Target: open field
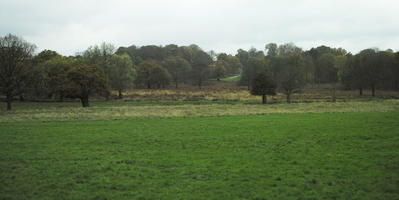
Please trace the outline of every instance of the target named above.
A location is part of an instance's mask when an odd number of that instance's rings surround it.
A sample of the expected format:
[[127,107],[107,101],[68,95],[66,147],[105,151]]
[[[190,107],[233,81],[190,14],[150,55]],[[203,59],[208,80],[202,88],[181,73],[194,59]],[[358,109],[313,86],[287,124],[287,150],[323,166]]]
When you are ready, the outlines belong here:
[[172,118],[140,118],[124,120],[96,120],[48,122],[26,121],[0,123],[0,199],[399,199],[399,112],[308,113],[241,116]]
[[259,97],[247,96],[254,99],[222,99],[220,94],[230,95],[235,92],[213,93],[217,97],[211,100],[209,90],[192,92],[204,92],[205,99],[174,99],[158,100],[166,95],[169,90],[153,91],[154,101],[141,89],[142,98],[127,95],[127,99],[134,97],[135,101],[123,100],[104,101],[94,100],[89,108],[81,108],[80,102],[13,102],[13,111],[4,111],[5,107],[0,107],[0,199],[399,199],[399,99],[377,98],[341,98],[335,103],[328,102],[328,97],[297,99],[297,103],[286,104],[277,96],[266,105],[260,104]]
[[[160,90],[153,90],[137,89],[125,92],[125,100],[134,101],[158,101],[162,100],[185,101],[238,101],[261,102],[261,97],[251,95],[245,86],[238,86],[234,83],[228,82],[221,82],[213,85],[205,86],[201,89],[197,87],[185,85],[177,89],[172,88]],[[399,99],[399,91],[387,91],[377,90],[375,98],[371,98],[371,90],[364,90],[361,97],[358,90],[336,90],[336,97],[342,100],[365,99]],[[332,91],[326,86],[319,87],[313,86],[309,86],[298,93],[292,95],[292,101],[311,101],[328,100],[332,98]],[[283,93],[279,93],[272,97],[268,97],[270,102],[278,103],[285,102],[286,97]],[[113,96],[117,97],[117,92],[115,91]]]
[[25,121],[29,120],[38,121],[64,121],[122,119],[139,118],[148,118],[155,117],[159,118],[182,117],[198,117],[221,116],[246,115],[254,115],[278,113],[322,113],[345,112],[384,112],[399,111],[399,100],[376,100],[372,101],[342,101],[334,103],[323,101],[308,103],[302,103],[286,104],[284,103],[263,105],[258,103],[237,102],[187,101],[168,101],[146,102],[135,102],[113,101],[105,102],[101,101],[92,103],[90,108],[82,108],[79,102],[68,102],[58,103],[54,102],[42,103],[37,103],[29,102],[23,103],[15,102],[13,111],[8,112],[4,111],[0,111],[0,122],[4,122]]

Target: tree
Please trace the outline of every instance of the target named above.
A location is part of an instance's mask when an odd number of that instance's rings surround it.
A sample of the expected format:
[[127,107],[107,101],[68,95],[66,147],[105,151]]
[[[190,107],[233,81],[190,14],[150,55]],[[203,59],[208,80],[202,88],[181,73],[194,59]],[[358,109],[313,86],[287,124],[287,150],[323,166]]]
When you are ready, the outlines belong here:
[[259,72],[266,70],[268,64],[264,58],[265,57],[250,57],[247,62],[247,64],[248,65],[244,66],[240,81],[241,84],[247,86],[249,91],[251,88],[251,82],[254,78]]
[[273,64],[278,66],[273,66],[281,69],[277,72],[274,79],[278,81],[278,86],[281,91],[286,95],[287,103],[291,103],[291,94],[298,92],[304,86],[305,82],[304,76],[302,68],[304,67],[304,62],[303,57],[299,54],[295,54],[287,56],[280,56],[275,60]]
[[205,80],[207,79],[209,75],[210,69],[209,65],[212,63],[212,60],[210,56],[206,53],[201,50],[200,50],[196,52],[193,58],[192,69],[192,71],[193,83],[199,87],[200,88]]
[[242,63],[240,61],[237,57],[229,55],[227,59],[228,67],[227,69],[227,73],[231,75],[235,75],[240,73],[243,67]]
[[266,73],[262,72],[263,73],[258,73],[252,81],[251,87],[251,91],[250,91],[252,95],[261,95],[262,97],[262,103],[265,104],[267,103],[267,99],[266,95],[274,95],[276,94],[275,89],[276,91],[276,84],[271,80],[270,76],[266,75]]
[[218,80],[216,81],[220,81],[221,78],[225,77],[227,73],[226,66],[228,65],[225,61],[221,60],[217,62],[212,68],[212,72],[213,76]]
[[118,96],[121,100],[123,98],[122,91],[132,87],[135,74],[135,70],[131,58],[126,54],[122,55],[118,55],[114,54],[115,55],[112,55],[109,61],[109,78],[111,86],[111,88],[117,90],[118,92]]
[[63,99],[68,93],[68,88],[70,84],[70,80],[67,77],[67,72],[74,66],[76,62],[70,58],[63,57],[63,56],[58,55],[37,66],[39,70],[45,73],[45,77],[43,77],[45,83],[46,91],[48,96],[58,95],[61,102]]
[[72,96],[80,98],[83,107],[89,107],[89,96],[95,93],[100,94],[108,93],[109,90],[107,80],[103,71],[97,67],[90,66],[86,64],[80,64],[75,67],[71,68],[67,73],[67,78],[71,81],[70,92]]
[[278,48],[277,44],[273,43],[270,43],[265,46],[265,50],[267,51],[267,55],[270,56],[277,56],[278,54]]
[[163,63],[164,66],[168,71],[171,75],[173,80],[175,83],[175,88],[178,88],[178,83],[182,81],[184,76],[191,70],[191,66],[190,63],[183,58],[177,57],[178,56],[174,56],[172,57],[168,57]]
[[164,60],[166,57],[166,53],[164,49],[160,46],[150,45],[146,46],[142,46],[138,51],[138,55],[144,60],[148,60],[151,59],[155,60],[160,61]]
[[392,65],[392,69],[391,69],[393,77],[393,88],[397,90],[399,90],[399,52],[397,52],[394,54],[395,62],[394,60],[394,65]]
[[[323,55],[328,54],[326,55],[331,55],[335,57],[345,57],[347,53],[345,49],[339,48],[331,48],[327,46],[318,46],[320,47],[310,49],[309,51],[304,52],[305,57],[306,56],[310,56],[312,59],[315,66],[314,73],[313,78],[314,76],[314,80],[313,82],[318,84],[323,83],[327,83],[331,81],[327,80],[330,78],[328,70],[330,70],[333,68],[327,68],[327,72],[323,65],[320,65],[320,60]],[[339,70],[338,73],[340,73]]]
[[247,64],[248,58],[249,60],[249,56],[248,52],[242,49],[238,49],[237,52],[238,53],[234,56],[238,58],[240,62],[243,66],[245,68]]
[[170,84],[171,76],[165,68],[160,65],[159,65],[151,70],[150,82],[154,83],[153,84],[157,89],[164,88],[168,85]]
[[234,56],[225,54],[226,53],[222,53],[217,56],[217,62],[221,61],[224,62],[224,66],[226,70],[226,75],[234,75],[238,74],[243,67],[243,66],[238,58]]
[[292,55],[296,54],[300,54],[302,53],[302,49],[298,47],[293,43],[285,43],[287,44],[283,44],[278,47],[278,54],[282,56]]
[[171,77],[167,70],[157,63],[157,61],[153,60],[146,60],[139,64],[137,68],[137,76],[134,82],[135,82],[136,86],[143,86],[149,88],[147,89],[155,88],[159,88],[164,87],[168,85],[171,78]]
[[48,50],[44,50],[42,51],[38,54],[38,55],[34,57],[32,61],[34,63],[32,64],[37,64],[42,63],[51,59],[57,56],[59,56],[59,55],[56,51]]
[[7,106],[7,110],[11,110],[11,103],[14,96],[18,94],[19,90],[23,87],[24,83],[24,78],[26,71],[26,61],[31,58],[33,53],[35,49],[35,45],[29,43],[24,40],[23,39],[11,34],[9,34],[4,37],[0,37],[0,87],[1,93],[6,95]]
[[248,50],[249,57],[256,57],[261,58],[265,56],[263,51],[259,50],[259,51],[255,48],[253,47]]
[[97,45],[91,46],[83,53],[83,57],[89,65],[95,65],[99,66],[103,70],[106,75],[108,75],[108,72],[109,60],[114,53],[115,53],[115,48],[112,44],[103,42],[102,44],[101,42],[100,46]]
[[389,50],[384,51],[380,51],[377,53],[377,57],[378,61],[377,62],[378,66],[378,70],[380,74],[379,85],[379,87],[388,89],[392,89],[394,88],[395,72],[395,57],[394,53],[390,52],[393,51],[388,49]]
[[378,83],[380,82],[382,73],[381,72],[379,61],[377,52],[373,49],[368,49],[361,51],[358,56],[359,58],[357,65],[359,65],[358,68],[360,68],[360,75],[363,83],[364,83],[370,87],[371,87],[372,91],[372,95],[374,98],[375,94],[375,89]]
[[326,53],[324,54],[323,54],[317,59],[316,64],[317,83],[334,83],[338,81],[338,70],[335,65],[336,64],[335,60],[335,56],[331,53]]
[[168,44],[170,45],[166,45],[164,48],[165,53],[167,57],[174,56],[178,56],[179,52],[179,47],[177,45],[173,44]]

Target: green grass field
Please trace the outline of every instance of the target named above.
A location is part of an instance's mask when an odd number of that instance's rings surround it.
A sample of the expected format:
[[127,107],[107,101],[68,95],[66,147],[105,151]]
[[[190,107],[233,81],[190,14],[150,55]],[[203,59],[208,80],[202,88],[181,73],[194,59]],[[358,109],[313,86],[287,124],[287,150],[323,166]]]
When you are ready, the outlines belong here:
[[[295,104],[257,105],[233,104],[178,105],[158,104],[154,105],[121,103],[114,105],[98,102],[88,109],[80,108],[73,103],[60,104],[26,103],[16,104],[12,112],[0,111],[0,199],[399,199],[399,112],[397,99],[387,101]],[[130,113],[142,112],[148,114],[134,115]],[[182,109],[179,115],[171,111]],[[228,109],[236,110],[231,112],[221,112]]]

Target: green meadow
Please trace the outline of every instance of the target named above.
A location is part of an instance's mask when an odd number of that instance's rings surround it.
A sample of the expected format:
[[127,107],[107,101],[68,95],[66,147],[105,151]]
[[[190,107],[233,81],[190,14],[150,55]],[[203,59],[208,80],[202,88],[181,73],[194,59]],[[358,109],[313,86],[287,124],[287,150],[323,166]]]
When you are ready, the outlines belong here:
[[0,199],[283,199],[399,199],[399,103],[396,99],[382,101],[348,102],[331,103],[327,102],[259,105],[236,103],[230,104],[208,103],[197,105],[190,103],[175,104],[163,103],[134,103],[124,102],[109,104],[105,102],[93,102],[92,107],[83,110],[78,103],[16,103],[12,112],[0,111]]

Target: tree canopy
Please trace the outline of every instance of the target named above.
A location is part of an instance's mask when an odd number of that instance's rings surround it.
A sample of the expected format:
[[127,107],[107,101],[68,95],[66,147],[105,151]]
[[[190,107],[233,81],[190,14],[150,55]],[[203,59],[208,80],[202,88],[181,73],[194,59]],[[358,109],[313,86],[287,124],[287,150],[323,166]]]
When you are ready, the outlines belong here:
[[80,64],[68,70],[67,75],[68,78],[71,82],[69,89],[70,95],[74,97],[78,97],[81,101],[83,107],[89,107],[89,96],[93,94],[98,94],[103,95],[109,92],[109,88],[108,85],[107,80],[103,71],[97,67],[86,65],[88,64]]
[[262,73],[258,73],[252,81],[251,90],[252,91],[250,91],[252,95],[261,95],[262,97],[262,103],[265,104],[267,103],[267,99],[266,95],[276,95],[276,88],[277,86],[270,76],[269,76],[264,72],[260,72]]
[[1,93],[6,95],[7,106],[7,110],[11,110],[11,104],[13,97],[19,93],[20,89],[24,87],[26,74],[27,71],[26,66],[27,66],[26,61],[32,58],[36,46],[27,42],[21,38],[14,35],[9,34],[3,37],[0,37],[0,87]]

